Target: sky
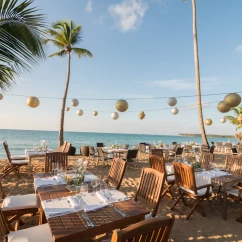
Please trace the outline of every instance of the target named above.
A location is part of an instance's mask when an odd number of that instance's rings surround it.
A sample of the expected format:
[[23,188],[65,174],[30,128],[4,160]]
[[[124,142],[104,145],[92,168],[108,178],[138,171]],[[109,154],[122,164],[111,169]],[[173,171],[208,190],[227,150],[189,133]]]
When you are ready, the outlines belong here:
[[[70,107],[70,111],[65,113],[65,131],[153,134],[175,135],[181,133],[200,133],[196,105],[196,93],[193,48],[192,17],[191,1],[175,0],[53,0],[35,0],[33,5],[38,6],[41,13],[46,14],[48,25],[59,20],[72,20],[77,24],[82,24],[83,40],[78,46],[87,49],[92,52],[93,58],[85,58],[79,59],[73,55],[71,61],[71,76],[66,107]],[[225,115],[217,111],[217,103],[222,100],[227,93],[236,92],[242,94],[241,80],[242,76],[242,17],[241,13],[242,5],[242,0],[225,1],[217,0],[197,0],[197,22],[202,96],[204,120],[211,117],[213,124],[205,127],[208,134],[235,134],[235,127],[229,123],[221,124],[220,119]],[[61,99],[63,97],[66,79],[67,58],[52,57],[40,62],[38,66],[31,69],[29,73],[22,73],[11,90],[2,93],[4,97],[0,102],[1,116],[0,129],[59,130]],[[115,104],[118,99],[124,99],[128,101],[129,107],[127,111],[119,114],[119,120],[112,120],[111,113],[116,111]],[[37,96],[40,101],[40,106],[34,109],[27,106],[26,101],[28,96]],[[169,97],[176,97],[178,101],[176,107],[180,110],[176,116],[171,113],[172,107],[168,106],[167,101]],[[59,50],[49,44],[47,48],[47,56]],[[72,98],[78,99],[80,103],[78,107],[72,107],[70,103]],[[138,119],[138,115],[143,110],[147,116],[142,120]],[[82,109],[85,113],[80,117],[76,113],[78,109]],[[98,116],[92,116],[92,111],[98,111]]]

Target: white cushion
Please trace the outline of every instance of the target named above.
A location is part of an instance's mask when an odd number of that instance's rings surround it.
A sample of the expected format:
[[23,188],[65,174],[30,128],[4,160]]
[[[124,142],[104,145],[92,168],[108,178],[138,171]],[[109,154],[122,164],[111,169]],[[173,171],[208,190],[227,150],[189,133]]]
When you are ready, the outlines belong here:
[[167,181],[170,182],[174,181],[175,179],[174,175],[170,175],[172,176],[167,176]]
[[[232,195],[238,197],[238,195],[239,189],[233,189],[228,191],[227,192],[227,193]],[[242,199],[242,195],[241,193],[241,197]]]
[[10,232],[8,236],[8,241],[11,242],[51,242],[55,241],[52,238],[52,234],[49,227],[48,223],[46,224],[45,224],[29,228],[21,230],[15,231]]
[[11,156],[11,159],[17,159],[21,160],[22,158],[22,160],[28,158],[24,155],[19,155],[17,156]]
[[152,213],[150,211],[150,213],[145,215],[145,220],[149,220],[148,219],[152,218]]
[[27,194],[27,195],[9,196],[4,198],[2,205],[2,211],[6,211],[19,209],[34,208],[38,208],[39,206],[39,201],[37,196],[35,195],[37,194]]
[[[197,195],[194,196],[202,196],[206,194],[207,188],[205,188],[197,190]],[[192,194],[194,194],[194,191],[193,191],[182,186],[180,186],[182,189]],[[209,194],[212,192],[210,188],[209,190]]]
[[28,164],[29,162],[29,160],[12,160],[12,162],[11,163],[15,165]]

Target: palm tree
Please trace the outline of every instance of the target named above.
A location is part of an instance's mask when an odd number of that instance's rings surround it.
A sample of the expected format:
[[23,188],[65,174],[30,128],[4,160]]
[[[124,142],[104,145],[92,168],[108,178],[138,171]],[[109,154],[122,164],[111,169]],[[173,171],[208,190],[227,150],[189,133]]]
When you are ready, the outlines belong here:
[[[196,16],[196,0],[191,0],[192,4],[193,20],[193,33],[194,53],[194,61],[195,65],[196,85],[196,92],[197,96],[198,114],[199,124],[202,140],[203,144],[209,146],[204,126],[203,115],[202,108],[201,93],[200,74],[199,62],[198,49],[197,30],[197,26],[196,21],[197,23]],[[183,1],[187,1],[189,0],[185,0]]]
[[237,119],[240,114],[242,114],[242,106],[238,106],[230,109],[232,110],[230,111],[234,111],[235,117],[231,116],[225,116],[226,119],[232,124],[237,126],[236,129],[237,130],[241,128],[242,128],[242,126],[241,122]]
[[44,44],[51,43],[60,49],[60,51],[53,53],[48,57],[55,57],[53,56],[63,57],[67,56],[68,58],[67,71],[66,84],[62,101],[59,132],[58,145],[61,146],[64,141],[63,133],[64,127],[64,119],[66,100],[68,89],[70,78],[71,53],[73,53],[80,58],[82,57],[89,56],[91,59],[93,56],[91,52],[85,49],[77,48],[76,45],[82,41],[82,25],[77,25],[72,21],[67,22],[65,21],[59,21],[52,24],[52,28],[46,29],[46,33],[51,37],[44,40]]
[[14,82],[15,77],[21,73],[21,71],[25,70],[29,71],[30,67],[36,65],[40,59],[45,58],[45,53],[42,47],[42,43],[44,34],[45,20],[45,16],[38,13],[38,9],[30,6],[34,0],[26,0],[19,4],[17,0],[0,0],[0,89],[5,90],[11,87]]

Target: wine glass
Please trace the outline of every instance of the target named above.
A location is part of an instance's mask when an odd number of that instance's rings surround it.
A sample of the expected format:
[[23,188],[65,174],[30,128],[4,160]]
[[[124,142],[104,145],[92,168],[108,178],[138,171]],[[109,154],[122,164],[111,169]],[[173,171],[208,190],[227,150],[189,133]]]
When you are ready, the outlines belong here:
[[110,200],[110,198],[108,190],[108,185],[106,183],[102,183],[100,186],[100,191],[104,198],[108,199],[109,202]]
[[114,194],[116,189],[112,186],[109,186],[108,188],[109,198],[110,198],[109,202],[111,205],[112,197],[113,193]]
[[100,179],[99,178],[91,180],[91,185],[93,188],[93,195],[95,196],[96,191],[96,187],[100,184]]

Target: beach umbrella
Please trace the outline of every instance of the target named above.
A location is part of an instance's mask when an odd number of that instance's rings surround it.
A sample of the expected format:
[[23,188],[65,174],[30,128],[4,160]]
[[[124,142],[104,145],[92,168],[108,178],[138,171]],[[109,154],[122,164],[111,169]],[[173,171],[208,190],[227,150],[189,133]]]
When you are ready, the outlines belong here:
[[117,112],[113,112],[111,115],[111,117],[113,120],[117,120],[119,118],[119,114]]
[[125,112],[128,108],[128,102],[125,100],[121,99],[117,101],[116,104],[116,109],[120,112]]
[[93,111],[93,115],[96,116],[98,115],[98,112],[97,111]]
[[222,101],[220,102],[219,102],[217,106],[217,110],[220,112],[225,113],[229,111],[230,111],[231,107],[224,103],[226,102]]
[[212,120],[210,119],[206,119],[205,122],[206,125],[211,125],[212,124]]
[[141,120],[145,118],[145,114],[143,110],[142,112],[140,112],[138,116],[140,119]]
[[224,99],[224,103],[228,106],[230,107],[234,107],[238,106],[241,102],[241,96],[239,94],[235,93],[229,93],[231,94],[227,94]]
[[172,114],[176,115],[179,111],[177,108],[174,108],[171,110]]
[[71,105],[75,107],[77,107],[79,105],[79,101],[76,99],[72,99],[71,101]]
[[237,119],[241,124],[242,122],[242,114],[239,114],[237,118]]
[[168,102],[168,105],[171,106],[175,106],[177,103],[177,99],[174,97],[170,97],[167,102]]
[[4,99],[3,98],[3,96],[0,92],[0,100]]
[[220,121],[221,123],[225,123],[226,121],[226,119],[225,118],[221,118]]
[[34,108],[38,107],[40,103],[38,98],[33,96],[32,96],[28,98],[27,101],[27,105],[32,108]]
[[70,108],[68,107],[65,108],[66,111],[70,111]]
[[79,109],[78,111],[77,109],[77,114],[78,116],[82,116],[83,114],[83,110]]

